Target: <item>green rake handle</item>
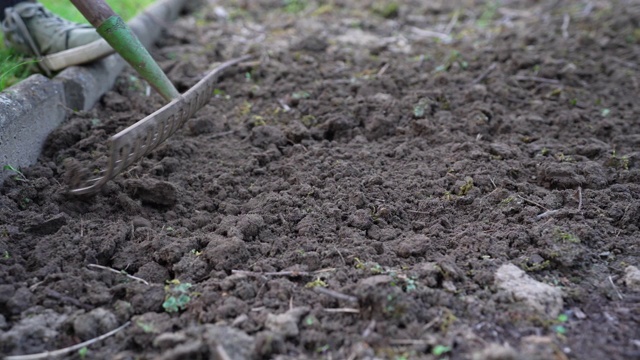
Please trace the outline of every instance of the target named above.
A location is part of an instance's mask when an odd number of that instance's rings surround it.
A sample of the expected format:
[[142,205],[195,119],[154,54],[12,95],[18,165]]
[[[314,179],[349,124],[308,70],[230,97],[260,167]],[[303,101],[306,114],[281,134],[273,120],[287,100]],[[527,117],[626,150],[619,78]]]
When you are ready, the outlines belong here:
[[118,54],[119,54],[157,91],[168,101],[178,98],[180,94],[146,49],[141,43],[137,37],[121,18],[111,8],[104,0],[70,0],[73,4],[81,13],[96,29],[100,36],[104,38]]

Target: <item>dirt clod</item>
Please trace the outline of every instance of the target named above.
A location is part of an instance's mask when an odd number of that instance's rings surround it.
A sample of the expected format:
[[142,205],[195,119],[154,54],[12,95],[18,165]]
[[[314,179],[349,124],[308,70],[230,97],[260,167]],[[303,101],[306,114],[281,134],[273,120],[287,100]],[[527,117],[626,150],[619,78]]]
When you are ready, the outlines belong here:
[[[92,335],[93,328],[74,327],[74,319],[88,316],[86,324],[100,322],[87,312],[98,311],[118,323],[133,322],[114,337],[92,345],[88,357],[99,359],[218,359],[221,345],[231,358],[432,359],[519,359],[630,359],[638,357],[638,277],[640,225],[640,135],[638,1],[559,1],[555,0],[467,1],[456,0],[342,1],[204,1],[196,14],[184,14],[165,31],[152,51],[178,90],[185,91],[219,63],[250,52],[256,58],[221,75],[211,92],[211,101],[165,142],[116,177],[93,196],[74,196],[66,191],[82,175],[95,175],[108,162],[108,138],[167,103],[155,91],[147,95],[139,76],[128,67],[94,110],[74,112],[49,138],[37,163],[7,180],[0,189],[0,348],[2,355],[20,355],[66,347]],[[96,263],[124,273],[86,267]],[[151,285],[130,279],[127,274],[145,278]]]

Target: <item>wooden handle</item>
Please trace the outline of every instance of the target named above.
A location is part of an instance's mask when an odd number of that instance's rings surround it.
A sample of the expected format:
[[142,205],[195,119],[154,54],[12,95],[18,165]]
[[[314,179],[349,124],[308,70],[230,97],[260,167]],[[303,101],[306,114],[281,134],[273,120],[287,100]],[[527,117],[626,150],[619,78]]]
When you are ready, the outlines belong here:
[[116,15],[109,5],[103,0],[70,0],[73,4],[90,23],[96,28],[97,28],[106,20],[111,17]]

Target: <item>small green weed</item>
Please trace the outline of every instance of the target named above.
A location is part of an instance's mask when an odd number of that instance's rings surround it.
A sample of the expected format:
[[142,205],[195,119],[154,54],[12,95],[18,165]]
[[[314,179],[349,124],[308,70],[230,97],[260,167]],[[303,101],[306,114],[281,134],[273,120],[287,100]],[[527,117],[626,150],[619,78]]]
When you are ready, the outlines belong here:
[[550,267],[552,265],[551,264],[550,260],[545,260],[541,262],[531,265],[523,264],[523,269],[528,272],[535,272],[544,270]]
[[578,243],[580,243],[580,239],[575,235],[558,229],[556,229],[556,239],[561,242]]
[[376,263],[368,262],[364,262],[360,260],[360,259],[356,257],[354,259],[356,263],[355,268],[358,269],[363,270],[367,270],[374,274],[380,274],[384,272],[384,268],[380,265]]
[[573,162],[574,160],[574,158],[572,156],[563,154],[564,153],[560,153],[556,155],[556,159],[561,162]]
[[373,13],[386,19],[396,18],[399,14],[400,7],[398,3],[394,2],[379,1],[372,5],[372,11]]
[[431,99],[427,98],[422,98],[424,99],[420,99],[418,103],[414,106],[413,110],[413,114],[414,118],[423,118],[428,114],[426,113],[431,112],[432,106],[434,103]]
[[307,3],[306,0],[283,0],[283,4],[285,12],[295,14],[301,12],[307,7]]
[[508,205],[513,202],[516,198],[515,196],[509,196],[501,201],[500,204],[502,206]]
[[451,347],[450,347],[443,345],[436,345],[432,350],[432,354],[437,357],[442,356],[442,355],[451,351]]
[[174,280],[168,281],[168,283],[165,287],[165,300],[162,305],[166,312],[170,313],[179,311],[185,309],[187,305],[191,300],[189,289],[193,286],[189,283],[181,283],[176,279]]
[[486,7],[477,22],[477,26],[480,28],[487,28],[495,16],[498,10],[498,4],[495,2],[486,5]]
[[78,350],[78,354],[81,359],[85,359],[87,356],[89,352],[89,349],[86,347],[82,347],[82,348]]
[[313,315],[307,315],[303,321],[304,325],[308,326],[309,327],[314,325],[318,323],[318,319]]
[[15,54],[10,50],[0,49],[0,58],[4,59],[0,63],[0,90],[4,89],[13,85],[26,77],[30,74],[31,68],[29,65],[36,63],[36,60],[24,60],[22,56]]
[[622,156],[617,155],[616,151],[614,150],[611,155],[611,156],[607,162],[608,166],[613,168],[620,169],[629,170],[629,163],[630,163],[628,155]]
[[319,277],[314,280],[310,282],[308,282],[305,286],[305,288],[325,287],[326,287],[329,285]]
[[469,66],[469,64],[462,56],[460,52],[456,50],[452,50],[449,55],[444,64],[440,65],[436,67],[435,72],[448,72],[454,64],[458,64],[458,65],[462,70],[466,70]]
[[156,331],[155,327],[151,324],[144,323],[140,321],[138,321],[137,320],[136,325],[142,329],[144,333],[150,334],[151,333],[155,333]]
[[473,189],[474,185],[473,179],[470,177],[465,177],[465,184],[464,184],[461,186],[460,186],[458,194],[461,196],[463,196],[467,195],[470,190]]
[[14,172],[18,175],[14,177],[15,180],[20,181],[28,181],[24,174],[19,170],[15,167],[11,165],[5,165],[2,170]]
[[565,335],[567,332],[566,326],[562,325],[568,321],[568,315],[564,314],[560,314],[555,321],[557,324],[553,326],[554,331],[558,334],[561,335]]
[[305,91],[298,91],[291,94],[292,98],[297,100],[302,99],[307,99],[311,97],[311,95],[309,92]]

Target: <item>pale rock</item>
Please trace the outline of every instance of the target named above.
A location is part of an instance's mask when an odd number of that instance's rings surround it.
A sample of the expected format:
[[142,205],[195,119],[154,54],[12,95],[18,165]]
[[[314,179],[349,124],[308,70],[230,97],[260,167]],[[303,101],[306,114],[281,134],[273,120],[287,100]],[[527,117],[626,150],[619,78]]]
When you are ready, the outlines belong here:
[[624,282],[629,290],[636,292],[640,292],[640,269],[634,266],[627,266],[625,269],[625,274],[623,278]]
[[310,309],[307,307],[297,307],[290,310],[285,313],[276,315],[272,314],[268,314],[265,325],[266,328],[277,334],[279,334],[285,337],[296,337],[299,333],[298,324],[302,316],[308,313]]
[[503,264],[497,271],[495,275],[495,282],[497,286],[515,299],[528,305],[542,315],[548,315],[555,318],[561,311],[563,307],[562,291],[558,288],[537,281],[526,274],[523,270],[512,264]]

